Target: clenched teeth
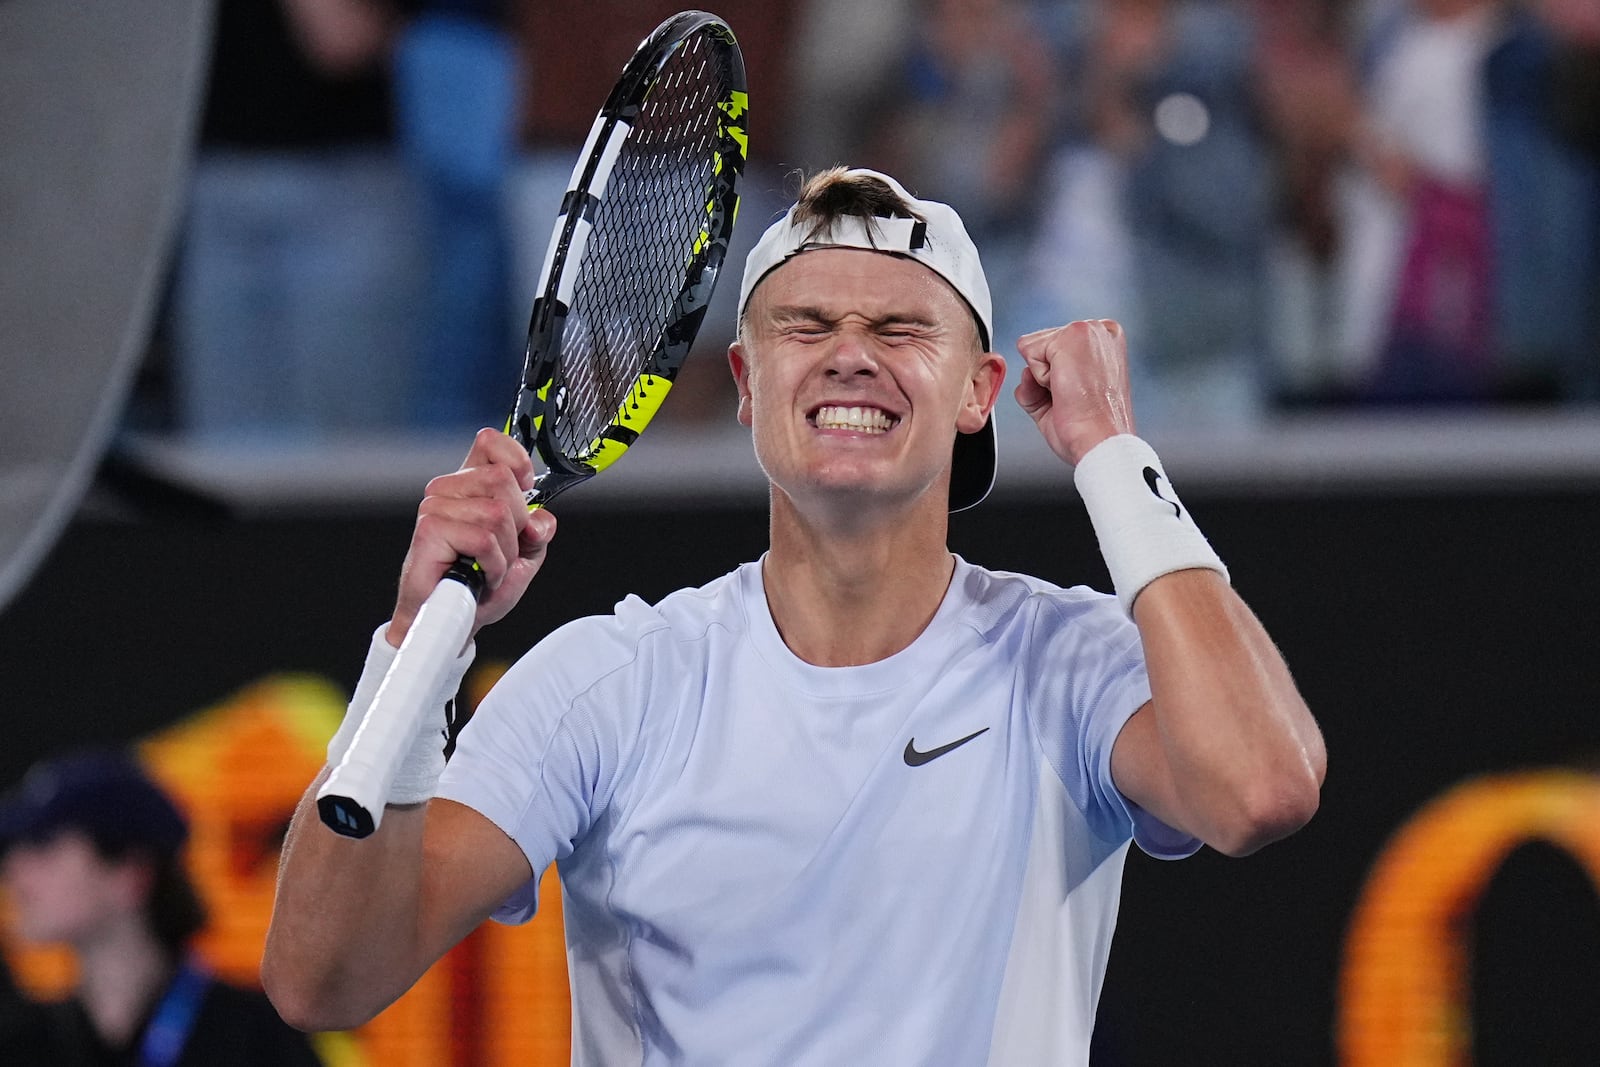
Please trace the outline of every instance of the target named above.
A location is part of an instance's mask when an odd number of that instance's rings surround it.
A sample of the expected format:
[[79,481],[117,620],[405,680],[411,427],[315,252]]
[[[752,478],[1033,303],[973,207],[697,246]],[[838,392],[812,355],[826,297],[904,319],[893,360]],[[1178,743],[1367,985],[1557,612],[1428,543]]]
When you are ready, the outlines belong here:
[[877,408],[854,406],[824,406],[819,408],[813,418],[814,423],[818,428],[846,430],[868,433],[883,433],[893,427],[897,420]]

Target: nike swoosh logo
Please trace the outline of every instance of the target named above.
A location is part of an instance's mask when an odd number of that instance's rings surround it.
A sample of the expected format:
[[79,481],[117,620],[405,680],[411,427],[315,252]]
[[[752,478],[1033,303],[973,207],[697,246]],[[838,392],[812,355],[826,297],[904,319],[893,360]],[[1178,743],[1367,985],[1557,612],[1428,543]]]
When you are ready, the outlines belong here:
[[920,751],[915,748],[915,739],[913,738],[908,742],[903,754],[904,762],[911,767],[921,766],[950,752],[988,731],[988,726],[973,733],[949,743],[927,751]]
[[1168,499],[1161,494],[1158,483],[1162,480],[1162,475],[1152,467],[1146,465],[1143,469],[1143,476],[1152,494],[1165,503],[1174,507],[1175,517],[1181,518],[1181,507],[1174,501]]

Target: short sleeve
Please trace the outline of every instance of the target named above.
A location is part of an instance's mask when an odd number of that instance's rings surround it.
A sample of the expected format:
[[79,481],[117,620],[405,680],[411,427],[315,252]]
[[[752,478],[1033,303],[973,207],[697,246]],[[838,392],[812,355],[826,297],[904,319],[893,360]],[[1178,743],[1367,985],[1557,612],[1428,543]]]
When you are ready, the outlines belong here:
[[1134,713],[1151,699],[1150,685],[1138,631],[1111,596],[1075,590],[1060,597],[1036,596],[1025,683],[1027,710],[1048,760],[1095,834],[1109,841],[1134,840],[1143,851],[1157,858],[1174,859],[1194,854],[1202,842],[1166,824],[1125,797],[1112,780],[1112,753],[1118,736]]
[[591,618],[564,625],[519,660],[496,684],[463,730],[435,794],[468,806],[495,823],[523,852],[534,875],[493,914],[497,921],[520,924],[534,917],[538,901],[538,880],[548,865],[571,855],[609,801],[636,731],[635,719],[643,702],[628,692],[638,645],[613,618]]

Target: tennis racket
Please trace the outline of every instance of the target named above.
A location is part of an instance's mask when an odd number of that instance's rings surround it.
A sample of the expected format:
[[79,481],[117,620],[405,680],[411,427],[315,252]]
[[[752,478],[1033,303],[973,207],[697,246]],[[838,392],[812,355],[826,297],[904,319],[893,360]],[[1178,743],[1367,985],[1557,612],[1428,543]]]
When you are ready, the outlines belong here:
[[[534,301],[522,382],[504,430],[539,459],[545,468],[527,497],[529,509],[547,506],[557,495],[599,473],[623,455],[660,409],[704,319],[735,222],[739,184],[747,155],[745,70],[737,42],[725,22],[703,11],[685,11],[666,20],[639,45],[595,120],[558,212]],[[318,792],[318,811],[325,825],[346,836],[366,837],[378,827],[393,778],[468,638],[485,579],[475,561],[462,557],[453,564],[417,614],[346,753]]]

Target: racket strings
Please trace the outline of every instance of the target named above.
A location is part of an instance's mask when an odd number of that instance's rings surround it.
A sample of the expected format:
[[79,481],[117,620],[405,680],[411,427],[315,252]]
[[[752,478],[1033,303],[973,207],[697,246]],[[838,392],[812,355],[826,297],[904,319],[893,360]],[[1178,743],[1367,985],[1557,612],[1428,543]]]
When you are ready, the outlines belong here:
[[556,446],[570,458],[582,460],[600,444],[600,437],[625,405],[634,406],[670,383],[652,363],[669,325],[681,314],[680,303],[700,234],[707,229],[723,128],[718,103],[727,97],[730,77],[726,58],[704,34],[689,38],[667,61],[642,104],[600,200],[567,317],[561,371],[556,384],[563,415],[552,428]]

